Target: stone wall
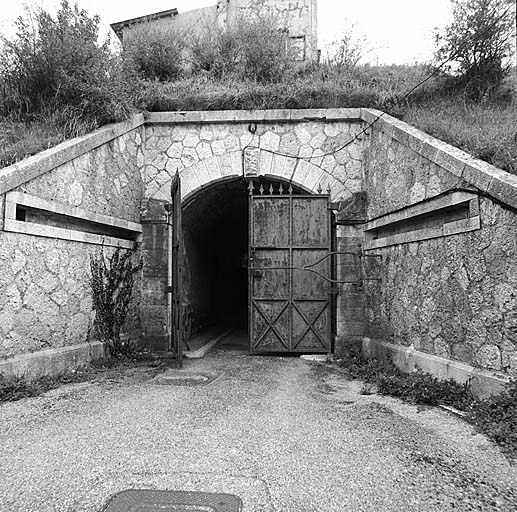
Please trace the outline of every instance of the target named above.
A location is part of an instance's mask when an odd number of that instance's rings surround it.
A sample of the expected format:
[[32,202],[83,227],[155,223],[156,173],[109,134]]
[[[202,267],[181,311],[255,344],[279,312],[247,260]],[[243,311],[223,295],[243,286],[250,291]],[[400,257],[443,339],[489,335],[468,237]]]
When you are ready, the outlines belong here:
[[[0,231],[0,359],[43,349],[74,345],[87,341],[93,317],[91,296],[87,280],[89,273],[89,255],[100,250],[102,241],[86,243],[67,239],[67,230],[63,229],[63,239],[45,225],[37,226],[38,236],[8,228],[7,210],[9,195],[16,191],[56,204],[70,212],[88,213],[89,219],[120,219],[140,223],[140,206],[143,189],[137,165],[142,159],[142,128],[120,125],[117,132],[108,127],[85,138],[68,143],[1,171],[1,221],[6,216],[6,231]],[[140,336],[138,294],[136,294],[127,327],[134,337]],[[106,247],[105,251],[108,255],[114,247]],[[16,220],[11,218],[11,224],[16,224]]]
[[360,137],[345,149],[331,154],[354,139],[363,129],[358,109],[345,109],[341,111],[299,111],[294,119],[290,111],[269,111],[213,113],[209,112],[176,114],[172,113],[150,114],[145,134],[145,164],[142,177],[145,187],[145,196],[164,201],[170,200],[170,186],[173,175],[178,171],[182,179],[182,197],[186,199],[214,181],[243,175],[243,151],[258,151],[258,173],[290,181],[303,189],[316,192],[320,185],[323,191],[331,187],[333,199],[344,199],[363,189],[363,161],[364,138]]
[[[0,358],[85,341],[92,318],[91,301],[87,285],[88,254],[99,249],[102,240],[99,235],[71,236],[74,227],[60,231],[44,225],[38,233],[25,229],[13,202],[17,197],[70,217],[84,217],[85,222],[112,223],[111,229],[142,230],[145,265],[128,330],[137,338],[143,333],[153,350],[162,350],[169,324],[167,297],[169,219],[164,206],[171,201],[170,186],[176,171],[181,177],[183,206],[218,184],[235,183],[245,177],[291,183],[307,193],[330,192],[337,213],[336,248],[350,254],[337,257],[337,279],[344,281],[336,301],[336,353],[342,353],[366,336],[481,367],[514,375],[517,371],[517,178],[484,163],[388,116],[368,109],[151,113],[64,144],[0,171]],[[110,230],[108,246],[118,245]],[[373,124],[364,135],[365,122]],[[189,310],[188,289],[184,309]]]
[[451,190],[468,190],[481,195],[479,206],[480,229],[426,240],[395,244],[365,252],[382,256],[382,263],[368,271],[375,280],[365,281],[366,319],[365,332],[367,336],[413,347],[417,350],[491,370],[499,370],[517,376],[517,218],[515,206],[510,203],[517,201],[517,178],[476,160],[462,152],[386,116],[371,128],[365,159],[368,219],[374,219],[394,211],[402,218],[406,207]]

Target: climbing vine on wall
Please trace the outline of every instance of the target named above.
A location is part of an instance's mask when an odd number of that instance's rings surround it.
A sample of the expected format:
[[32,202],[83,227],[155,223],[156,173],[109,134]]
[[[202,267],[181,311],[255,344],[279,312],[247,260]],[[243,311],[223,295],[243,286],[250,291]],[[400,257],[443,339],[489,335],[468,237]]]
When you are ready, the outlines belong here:
[[93,308],[95,312],[94,328],[95,334],[99,340],[105,342],[110,356],[117,357],[126,354],[132,350],[132,345],[122,342],[120,335],[121,328],[127,316],[134,287],[135,279],[143,264],[142,258],[138,256],[138,246],[136,243],[133,249],[127,250],[117,247],[109,256],[105,252],[104,247],[96,254],[90,255],[90,272],[89,283],[92,294]]

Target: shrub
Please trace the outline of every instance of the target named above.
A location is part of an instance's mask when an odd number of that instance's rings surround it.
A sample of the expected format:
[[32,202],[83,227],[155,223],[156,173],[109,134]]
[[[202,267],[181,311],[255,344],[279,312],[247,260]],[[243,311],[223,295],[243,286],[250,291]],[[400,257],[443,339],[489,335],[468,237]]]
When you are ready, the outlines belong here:
[[138,75],[145,79],[156,79],[160,81],[174,80],[180,76],[183,70],[186,47],[186,37],[173,29],[150,22],[145,24],[133,27],[125,37],[123,54]]
[[442,381],[431,375],[418,371],[408,374],[402,372],[389,360],[383,363],[372,359],[364,359],[360,357],[354,357],[343,361],[342,365],[348,377],[354,379],[361,379],[370,384],[376,385],[379,394],[397,397],[416,404],[434,406],[442,404],[456,407],[460,409],[465,409],[470,406],[474,399],[468,387],[458,384],[452,380]]
[[239,57],[239,42],[234,33],[215,26],[210,26],[195,34],[191,37],[188,43],[192,67],[193,74],[206,73],[212,77],[219,79],[223,78],[235,73]]
[[225,78],[234,77],[241,80],[247,80],[262,83],[279,82],[289,74],[293,67],[288,50],[288,40],[287,33],[281,29],[278,20],[272,17],[257,18],[242,18],[233,24],[231,29],[224,29],[216,27],[208,28],[190,39],[188,46],[192,61],[192,72],[205,72],[216,78]]
[[356,33],[355,25],[351,24],[345,28],[338,40],[331,43],[327,49],[324,61],[330,66],[334,68],[339,72],[348,71],[355,68],[366,55],[371,52],[371,48],[366,37]]
[[89,280],[95,314],[94,329],[99,340],[107,343],[109,356],[116,357],[130,353],[134,347],[123,344],[120,337],[120,332],[128,313],[134,286],[135,276],[141,270],[143,263],[141,258],[134,262],[137,249],[136,245],[132,250],[123,250],[117,247],[110,256],[106,256],[103,249],[99,254],[90,256],[90,267],[91,273]]
[[109,40],[98,45],[99,27],[99,16],[90,17],[87,12],[69,4],[67,0],[62,0],[60,9],[54,18],[42,8],[19,18],[16,23],[16,35],[11,39],[2,39],[3,52],[0,56],[0,74],[2,85],[0,89],[0,115],[20,118],[41,115],[47,116],[59,111],[70,125],[69,136],[81,131],[80,126],[83,122],[86,130],[107,122],[123,120],[131,110],[131,93],[133,86],[126,79],[119,62],[109,51]]
[[436,38],[437,48],[436,57],[438,61],[450,60],[457,67],[458,77],[456,84],[464,90],[469,98],[479,100],[497,90],[510,69],[512,56],[515,52],[515,8],[511,0],[453,0],[453,21],[445,30],[443,34],[438,34]]
[[423,373],[419,371],[408,375],[398,371],[394,370],[390,375],[379,375],[377,379],[378,390],[380,394],[388,395],[405,399],[417,404],[435,406],[440,404],[453,406],[459,409],[464,409],[470,405],[473,398],[467,386],[461,386],[452,380],[442,381],[431,375]]
[[259,19],[241,19],[236,25],[233,34],[238,43],[239,51],[238,73],[241,78],[247,78],[262,83],[279,82],[292,70],[292,62],[288,53],[288,42],[287,33],[280,28],[277,20],[271,17]]
[[517,459],[517,380],[512,381],[501,394],[490,397],[484,400],[478,400],[474,398],[468,384],[462,385],[458,384],[452,380],[442,381],[431,375],[418,371],[407,374],[397,369],[391,360],[380,362],[374,359],[364,359],[360,357],[345,358],[341,363],[341,367],[346,377],[350,379],[359,379],[365,382],[360,394],[373,394],[369,384],[375,385],[379,394],[393,396],[415,404],[432,406],[441,405],[448,405],[467,412],[465,419],[499,445],[504,453],[511,459]]
[[42,376],[30,382],[23,377],[6,378],[0,374],[0,402],[13,402],[25,398],[37,396],[65,384],[87,381],[89,377],[89,373],[88,369],[80,368],[78,370],[66,371],[54,376]]

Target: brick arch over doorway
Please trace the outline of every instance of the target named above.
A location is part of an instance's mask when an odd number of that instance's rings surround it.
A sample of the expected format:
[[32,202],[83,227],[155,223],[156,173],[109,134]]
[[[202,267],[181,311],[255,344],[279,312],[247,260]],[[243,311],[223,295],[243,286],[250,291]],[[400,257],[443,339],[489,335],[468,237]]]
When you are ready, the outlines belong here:
[[[319,191],[330,192],[332,199],[338,199],[345,194],[345,184],[334,177],[326,170],[306,160],[279,155],[266,151],[256,149],[254,157],[257,163],[256,168],[256,177],[260,177],[276,179],[282,182],[289,183],[309,193],[315,193]],[[236,151],[231,153],[227,153],[202,160],[180,171],[182,191],[182,202],[187,201],[207,186],[224,180],[238,178],[246,174],[244,152]]]

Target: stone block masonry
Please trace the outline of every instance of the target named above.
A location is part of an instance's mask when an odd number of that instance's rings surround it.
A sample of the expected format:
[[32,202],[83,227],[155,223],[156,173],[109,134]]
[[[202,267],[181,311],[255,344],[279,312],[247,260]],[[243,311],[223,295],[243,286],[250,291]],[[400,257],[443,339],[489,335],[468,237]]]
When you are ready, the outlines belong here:
[[[481,197],[464,216],[479,218],[477,229],[467,229],[454,235],[435,238],[433,232],[439,219],[436,215],[427,239],[408,238],[409,242],[403,242],[366,251],[382,256],[381,281],[367,281],[365,289],[366,317],[365,333],[368,337],[384,339],[430,354],[467,363],[482,368],[517,376],[517,218],[515,206],[517,199],[517,177],[499,170],[397,121],[384,117],[371,129],[365,155],[366,180],[365,185],[368,195],[368,218],[382,220],[395,210],[400,218],[415,204],[428,205],[430,198],[445,197],[452,191],[463,195],[466,191]],[[453,206],[441,209],[441,216],[454,214]],[[368,113],[366,117],[375,120],[377,113]]]
[[[165,113],[149,115],[144,148],[146,165],[143,170],[142,178],[145,188],[145,196],[165,201],[170,200],[170,187],[174,174],[179,170],[182,181],[182,197],[186,200],[208,185],[219,180],[242,177],[243,171],[243,150],[257,148],[260,175],[276,177],[294,184],[306,190],[316,192],[319,187],[325,191],[330,187],[334,199],[344,199],[362,190],[362,161],[364,138],[353,139],[363,130],[358,110],[345,109],[341,113],[335,112],[337,118],[332,121],[332,111],[301,111],[297,118],[292,119],[290,111],[235,112],[233,118],[221,113]],[[336,155],[330,153],[354,139],[354,143]],[[250,124],[254,126],[254,134],[250,130]]]
[[[101,220],[95,229],[113,238],[113,229],[129,225],[133,231],[120,231],[120,241],[142,232],[142,253],[145,263],[126,330],[136,339],[142,337],[152,350],[161,350],[168,330],[166,285],[169,262],[164,204],[170,202],[171,179],[177,171],[181,176],[183,205],[190,204],[215,187],[243,179],[244,173],[293,185],[307,193],[330,189],[333,203],[340,206],[336,216],[336,249],[358,255],[337,258],[337,279],[343,281],[335,302],[335,353],[342,354],[362,345],[364,337],[421,353],[509,376],[517,376],[517,178],[482,162],[388,116],[366,109],[150,113],[65,144],[0,171],[0,360],[51,348],[71,347],[86,341],[93,316],[87,282],[89,253],[101,247],[89,236],[57,237],[52,215],[72,212],[69,230],[90,229],[92,220]],[[13,217],[17,223],[44,225],[44,229],[15,232],[7,229]],[[29,209],[38,204],[54,212],[41,214]],[[189,293],[186,289],[184,307],[188,309]]]
[[[143,187],[137,165],[142,158],[143,129],[137,126],[144,120],[139,116],[134,121],[104,128],[86,137],[82,137],[7,168],[0,170],[0,185],[5,193],[1,195],[0,225],[7,230],[0,231],[0,360],[43,350],[74,346],[88,341],[93,321],[92,302],[88,281],[90,254],[97,253],[108,239],[112,246],[133,244],[123,238],[115,238],[120,227],[121,237],[127,236],[123,226],[132,228],[136,238],[138,233],[140,204]],[[138,289],[126,328],[134,338],[140,338],[139,305]],[[92,235],[104,230],[111,236]],[[106,246],[104,250],[107,254],[114,249]]]

